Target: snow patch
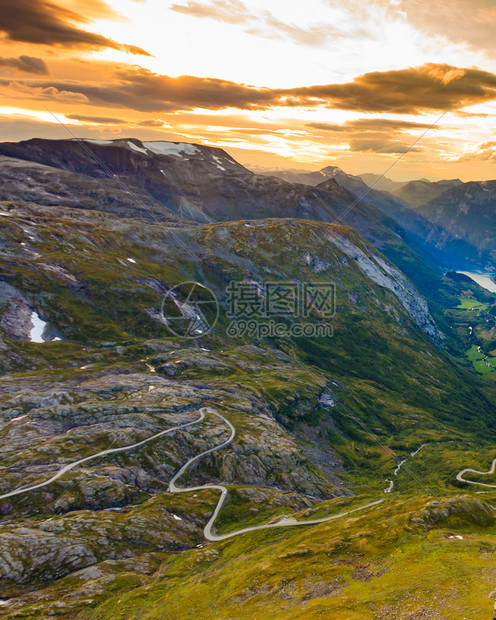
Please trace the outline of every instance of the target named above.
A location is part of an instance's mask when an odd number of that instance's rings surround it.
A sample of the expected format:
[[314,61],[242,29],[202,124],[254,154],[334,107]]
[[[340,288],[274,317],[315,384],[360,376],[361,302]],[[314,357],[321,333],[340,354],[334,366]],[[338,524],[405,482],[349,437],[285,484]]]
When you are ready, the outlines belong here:
[[136,261],[135,260],[131,258],[127,258],[127,261],[132,262],[130,263],[136,264]]
[[11,215],[10,213],[6,212],[0,211],[0,216],[5,216],[10,217]]
[[46,326],[46,322],[42,321],[38,314],[34,310],[31,315],[31,322],[33,326],[31,330],[29,335],[31,342],[40,343],[46,342],[42,336],[42,335]]
[[139,152],[144,153],[142,154],[148,155],[148,152],[144,149],[140,147],[139,147],[132,142],[131,141],[127,141],[128,146],[133,150]]
[[173,515],[174,519],[178,521],[182,521],[182,518],[181,518],[175,514],[173,512]]
[[156,154],[177,156],[186,155],[192,155],[199,152],[198,148],[192,144],[186,143],[179,143],[155,141],[153,142],[143,142],[143,146],[144,146],[151,151]]
[[224,166],[220,165],[225,162],[222,159],[215,155],[212,155],[213,159],[217,162],[216,165],[220,170],[224,171],[226,170]]
[[113,141],[107,140],[87,139],[86,138],[85,142],[101,145],[112,145],[113,143]]

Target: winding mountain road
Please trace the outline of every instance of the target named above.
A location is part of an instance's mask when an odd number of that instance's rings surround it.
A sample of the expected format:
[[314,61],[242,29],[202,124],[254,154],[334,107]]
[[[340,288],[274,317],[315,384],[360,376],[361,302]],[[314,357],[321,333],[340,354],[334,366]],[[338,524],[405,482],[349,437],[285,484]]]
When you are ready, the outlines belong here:
[[228,492],[227,488],[221,485],[213,484],[207,484],[199,486],[189,487],[177,487],[175,483],[187,470],[189,466],[204,456],[214,451],[225,447],[232,442],[236,434],[235,428],[223,415],[208,407],[203,409],[211,414],[216,416],[226,423],[229,427],[231,432],[229,437],[226,441],[203,452],[189,460],[180,468],[170,481],[168,490],[173,493],[182,492],[189,492],[210,489],[220,490],[221,494],[217,504],[212,515],[204,529],[204,535],[207,540],[214,541],[221,541],[248,532],[281,527],[308,525],[317,524],[336,519],[381,503],[386,500],[381,499],[351,510],[327,517],[316,519],[298,521],[290,517],[284,517],[278,522],[248,527],[225,534],[221,535],[212,534],[212,529],[227,496]]
[[457,474],[456,479],[461,482],[474,485],[492,488],[496,488],[496,484],[491,484],[479,482],[468,480],[463,477],[465,473],[469,472],[481,475],[490,475],[494,474],[496,467],[496,459],[493,459],[491,467],[489,471],[483,472],[469,468],[464,469]]
[[159,437],[202,422],[205,418],[206,412],[221,419],[230,429],[230,436],[226,440],[188,460],[174,475],[169,484],[168,489],[169,493],[183,493],[204,490],[219,490],[221,494],[217,504],[209,520],[204,528],[204,537],[210,541],[220,541],[249,532],[266,529],[318,524],[337,519],[368,508],[373,507],[385,501],[383,498],[353,509],[323,518],[303,520],[299,521],[291,517],[284,517],[276,522],[244,528],[222,535],[213,534],[212,529],[229,492],[225,486],[217,484],[210,484],[188,487],[177,487],[176,482],[187,470],[191,465],[203,457],[230,444],[235,437],[236,431],[233,425],[223,416],[212,408],[204,407],[199,410],[200,416],[194,421],[182,424],[155,434],[148,438],[139,442],[125,446],[105,450],[76,461],[63,467],[53,476],[44,482],[16,489],[0,496],[0,500],[25,493],[47,486],[67,472],[84,463],[104,456],[133,449],[145,444]]
[[[404,459],[398,462],[396,467],[394,471],[394,476],[397,476],[400,470],[404,464],[412,458],[416,456],[428,443],[423,443],[420,447],[410,453],[410,455]],[[390,479],[385,480],[389,485],[384,489],[383,493],[388,494],[386,493],[391,493],[394,487],[394,480]]]
[[57,473],[47,480],[38,484],[19,488],[10,492],[0,495],[0,500],[25,493],[33,490],[47,486],[69,471],[82,464],[104,456],[134,449],[151,441],[159,437],[180,429],[185,428],[203,421],[205,416],[201,408],[200,410],[200,417],[196,420],[159,432],[142,441],[129,445],[105,450],[78,460],[62,467]]

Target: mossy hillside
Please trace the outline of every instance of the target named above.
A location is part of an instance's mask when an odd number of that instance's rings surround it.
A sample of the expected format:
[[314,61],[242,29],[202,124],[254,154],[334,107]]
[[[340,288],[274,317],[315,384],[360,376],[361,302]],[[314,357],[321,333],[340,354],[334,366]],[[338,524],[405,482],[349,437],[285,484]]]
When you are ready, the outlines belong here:
[[[431,393],[426,391],[425,382],[432,381],[432,376],[426,374],[424,385],[419,385],[418,379],[411,383],[423,397],[416,406],[406,399],[398,400],[396,391],[375,382],[355,379],[345,375],[333,375],[334,380],[329,380],[321,369],[297,364],[284,354],[261,348],[233,347],[219,352],[207,351],[199,364],[190,372],[208,385],[235,392],[223,403],[229,403],[228,414],[238,398],[246,398],[259,408],[261,401],[286,428],[295,431],[302,422],[315,425],[328,448],[337,452],[349,473],[346,479],[355,483],[380,485],[395,467],[395,460],[391,453],[379,444],[376,436],[402,459],[427,441],[444,445],[455,439],[459,441],[471,441],[475,436],[481,445],[491,446],[484,421],[479,419],[479,411],[471,409],[475,401],[472,396],[460,394],[464,401],[454,403],[446,389],[436,382]],[[171,354],[166,364],[167,368],[187,368],[188,351],[182,350]],[[443,486],[453,484],[454,476],[448,481],[439,478],[437,464],[429,473],[423,472],[426,483]],[[335,407],[322,406],[319,402],[319,395],[326,392],[339,399]],[[334,430],[326,429],[325,420],[333,420]],[[452,413],[457,411],[461,412],[459,419]],[[361,425],[357,418],[366,425]]]
[[[326,413],[317,403],[318,392],[311,387],[309,395],[306,386],[317,384],[322,388],[331,377],[349,386],[352,381],[359,390],[359,396],[349,397],[349,404],[381,433],[391,438],[400,431],[405,436],[411,432],[410,444],[424,441],[417,432],[419,428],[427,428],[432,417],[443,423],[464,425],[467,420],[473,423],[470,432],[484,432],[484,414],[489,424],[488,401],[467,388],[460,379],[464,374],[419,331],[393,294],[375,286],[365,279],[358,268],[343,261],[343,255],[335,246],[323,239],[315,248],[316,253],[331,266],[330,273],[313,273],[304,262],[292,267],[294,258],[307,247],[308,240],[322,234],[322,224],[294,221],[284,222],[271,220],[247,226],[243,222],[221,225],[208,225],[195,230],[195,249],[206,256],[200,274],[180,272],[180,278],[198,276],[220,296],[231,278],[242,278],[248,268],[257,275],[268,274],[272,277],[287,277],[287,270],[280,265],[291,265],[290,276],[325,283],[331,281],[338,285],[338,308],[333,339],[298,339],[291,343],[281,340],[264,343],[270,348],[275,346],[312,367],[296,389],[290,389],[280,377],[286,374],[279,368],[267,373],[265,364],[254,358],[249,367],[241,367],[233,374],[231,360],[221,361],[221,355],[184,350],[165,362],[165,372],[186,371],[194,360],[193,376],[206,381],[208,372],[215,376],[215,385],[225,387],[235,384],[240,390],[249,389],[262,394],[281,421],[291,429],[300,417],[317,425]],[[131,227],[126,234],[109,232],[108,238],[100,239],[106,251],[98,250],[95,259],[98,265],[102,252],[106,257],[97,270],[98,288],[105,291],[110,284],[125,291],[115,298],[101,295],[97,304],[113,304],[105,312],[112,312],[116,322],[120,317],[135,316],[135,311],[121,306],[127,299],[126,280],[149,261],[155,271],[163,267],[156,264],[158,254],[148,248],[161,247],[160,256],[170,264],[169,248],[163,246],[162,233],[150,227],[146,232],[147,251],[143,232]],[[355,421],[343,419],[341,423],[355,447],[342,447],[343,456],[353,468],[376,472],[391,459],[369,434],[358,426]],[[223,331],[227,318],[222,311],[216,332],[199,341],[210,347],[219,347],[224,357],[232,344]],[[137,243],[142,256],[137,265],[131,263],[118,278],[107,254],[118,251],[121,257],[136,252]],[[355,233],[340,227],[340,232],[371,253]],[[399,419],[398,392],[406,404],[404,415]],[[360,304],[352,303],[352,292],[360,291]],[[129,233],[132,237],[131,247],[127,246]],[[84,248],[89,253],[95,250],[88,245]],[[475,398],[477,415],[473,415]],[[212,362],[203,361],[211,355]],[[312,373],[319,378],[310,380]],[[434,432],[440,432],[437,423]],[[83,267],[93,262],[83,262]]]
[[[41,245],[43,253],[38,259],[20,257],[17,261],[0,262],[4,280],[24,291],[37,304],[42,315],[68,333],[69,338],[88,343],[116,339],[129,339],[128,329],[141,336],[164,333],[164,329],[147,315],[146,308],[160,307],[161,295],[138,281],[143,271],[126,260],[130,256],[139,260],[138,251],[143,252],[144,248],[129,241],[124,244],[122,235],[114,231],[87,226],[85,231],[72,232],[68,226],[62,243],[60,238],[63,222],[54,222],[49,225],[37,224],[37,239],[31,244],[36,248]],[[161,280],[183,279],[185,275],[153,260],[153,256],[147,260],[144,275]],[[44,260],[48,260],[51,266],[59,267],[76,279],[76,284],[65,281],[63,275],[43,268]]]
[[[224,352],[223,362],[230,367],[230,374],[217,376],[215,360],[219,353],[209,353],[210,362],[187,378],[209,387],[208,396],[216,408],[222,400],[221,411],[235,424],[237,431],[233,455],[231,449],[202,461],[202,480],[226,480],[225,462],[236,466],[237,459],[265,457],[255,446],[272,427],[266,427],[266,415],[273,413],[284,427],[296,431],[302,421],[312,422],[317,414],[317,429],[327,453],[333,453],[345,464],[338,476],[358,492],[381,493],[396,466],[395,459],[386,446],[402,459],[424,442],[430,443],[407,467],[436,491],[451,492],[456,488],[455,475],[463,465],[477,465],[477,456],[491,449],[491,443],[481,430],[478,447],[470,443],[477,432],[476,428],[463,429],[447,416],[439,421],[430,409],[413,408],[374,384],[353,382],[351,391],[326,382],[325,377],[298,365],[291,365],[281,354],[245,347]],[[27,508],[42,514],[47,500],[63,511],[85,506],[105,506],[141,501],[151,489],[162,490],[170,473],[184,458],[188,448],[190,456],[214,443],[216,426],[205,425],[182,436],[180,447],[173,436],[157,440],[135,451],[107,457],[99,464],[88,463],[85,467],[84,483],[71,486],[80,476],[75,471],[46,489],[11,501],[16,512],[25,513]],[[140,414],[139,400],[145,408],[155,395],[144,397],[155,378],[154,373],[148,372],[149,382],[144,391],[135,388],[128,392],[104,391],[99,398],[113,397],[112,408],[128,407],[130,414],[115,413],[103,420],[112,427],[95,426],[87,436],[86,429],[91,422],[91,408],[85,407],[83,432],[73,428],[67,432],[60,432],[13,454],[4,464],[16,473],[16,463],[22,462],[22,484],[33,483],[49,475],[35,470],[29,473],[29,465],[49,463],[55,453],[65,462],[105,449],[113,442],[119,429],[132,431],[119,440],[119,445],[134,442],[167,427],[172,418],[163,415],[167,408]],[[119,481],[118,472],[135,468],[144,469],[152,478],[142,490],[131,493]],[[319,405],[318,399],[323,389],[333,394],[363,420],[376,437],[362,427],[346,408],[338,405],[330,409]],[[395,492],[418,493],[423,488],[405,468],[395,481]],[[182,406],[179,393],[169,393],[166,398],[173,398],[174,406],[197,407],[201,400],[186,398]],[[57,412],[34,411],[25,421],[32,426],[39,416],[57,421]],[[270,479],[272,484],[285,486],[279,471],[284,464],[274,461]],[[459,448],[447,466],[446,454],[451,454],[453,437],[457,439]],[[21,482],[15,477],[5,478],[6,488],[15,488]],[[184,351],[171,352],[171,360],[184,359]],[[433,448],[440,454],[435,461],[428,458]],[[326,420],[332,420],[335,430],[326,430]],[[259,359],[265,360],[263,370],[256,365]],[[72,425],[77,424],[76,409],[72,415]],[[89,369],[78,373],[88,378]],[[193,479],[197,480],[198,469],[193,469]],[[311,473],[311,462],[303,466]],[[316,468],[311,475],[322,475]],[[198,444],[198,434],[205,438]],[[240,450],[244,457],[234,457]],[[57,498],[63,494],[62,504]]]
[[496,531],[482,500],[454,499],[448,507],[438,510],[432,500],[419,499],[391,502],[371,511],[316,526],[254,533],[167,559],[153,578],[130,592],[128,583],[123,583],[108,602],[82,610],[82,618],[102,617],[111,619],[199,617],[206,618],[247,618],[272,616],[278,618],[311,618],[321,615],[331,618],[405,617],[409,613],[422,613],[457,620],[461,612],[468,617],[483,617],[490,613],[493,604],[488,595],[493,589],[493,555],[496,548]]
[[[290,275],[318,282],[329,282],[330,277],[338,280],[338,316],[333,321],[336,325],[335,335],[331,342],[322,341],[317,345],[300,338],[295,347],[316,349],[316,353],[309,358],[312,362],[318,359],[352,374],[379,372],[378,380],[394,382],[408,369],[412,375],[411,354],[405,355],[405,345],[411,348],[421,361],[416,342],[411,344],[394,328],[403,321],[407,330],[408,320],[401,317],[404,311],[390,293],[375,289],[363,281],[363,275],[351,266],[346,268],[339,261],[340,253],[328,243],[320,254],[333,265],[331,274],[313,274],[305,265],[292,269]],[[131,329],[139,334],[143,329],[164,333],[165,327],[152,320],[146,312],[147,307],[156,308],[161,304],[160,296],[146,286],[136,284],[136,277],[143,277],[139,272],[155,275],[154,280],[174,284],[180,279],[197,277],[195,273],[164,272],[163,250],[159,266],[153,254],[154,234],[147,235],[146,254],[143,245],[139,249],[138,265],[129,264],[118,273],[111,256],[114,246],[118,247],[122,261],[127,254],[138,256],[135,244],[127,248],[125,237],[112,231],[105,231],[104,240],[95,235],[95,244],[103,243],[102,249],[78,266],[76,275],[93,286],[90,303],[84,299],[73,299],[73,291],[64,290],[63,301],[58,298],[53,317],[54,323],[68,322],[69,337],[93,339],[130,338],[124,330]],[[260,274],[268,272],[283,278],[287,269],[281,270],[280,265],[291,265],[297,252],[304,249],[306,242],[304,236],[298,244],[295,236],[302,237],[298,228],[309,228],[309,239],[320,232],[319,225],[302,224],[297,222],[283,223],[274,221],[247,228],[235,223],[226,226],[220,230],[216,224],[203,227],[203,245],[211,249],[213,242],[212,235],[227,229],[230,238],[235,239],[234,245],[214,254],[205,249],[205,263],[202,267],[202,280],[219,294],[232,277],[242,278],[247,266],[253,266]],[[252,248],[254,235],[260,264],[249,258],[245,245]],[[363,301],[361,307],[353,306],[347,297],[358,290]],[[216,333],[221,334],[228,321],[222,313]],[[75,270],[74,257],[68,257],[65,267],[70,271]],[[247,255],[241,269],[239,263],[244,251]],[[377,303],[387,311],[378,313]],[[34,281],[33,286],[41,287],[41,281]],[[274,255],[274,247],[284,248]],[[50,318],[48,310],[44,313]]]

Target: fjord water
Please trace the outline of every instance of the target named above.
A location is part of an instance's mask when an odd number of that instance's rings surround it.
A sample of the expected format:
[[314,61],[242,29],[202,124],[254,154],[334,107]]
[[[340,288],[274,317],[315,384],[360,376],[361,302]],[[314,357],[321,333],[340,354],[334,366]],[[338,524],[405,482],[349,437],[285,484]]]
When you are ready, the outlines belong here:
[[459,271],[456,273],[460,273],[469,277],[482,287],[489,291],[489,292],[496,293],[496,284],[490,276],[486,274],[482,274],[464,271]]

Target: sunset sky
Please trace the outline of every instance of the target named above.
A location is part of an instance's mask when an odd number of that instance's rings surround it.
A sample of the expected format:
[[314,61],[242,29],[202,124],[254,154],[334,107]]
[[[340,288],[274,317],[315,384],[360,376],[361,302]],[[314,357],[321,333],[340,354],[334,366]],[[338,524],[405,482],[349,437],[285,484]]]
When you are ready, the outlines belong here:
[[496,179],[496,0],[445,0],[441,2],[418,0],[212,0],[60,0],[0,0],[0,140],[18,140],[33,137],[70,138],[67,128],[78,137],[104,138],[135,137],[142,139],[185,141],[220,146],[249,167],[318,169],[326,165],[338,165],[349,173],[383,172],[427,129],[426,134],[387,175],[395,179],[426,178]]

